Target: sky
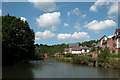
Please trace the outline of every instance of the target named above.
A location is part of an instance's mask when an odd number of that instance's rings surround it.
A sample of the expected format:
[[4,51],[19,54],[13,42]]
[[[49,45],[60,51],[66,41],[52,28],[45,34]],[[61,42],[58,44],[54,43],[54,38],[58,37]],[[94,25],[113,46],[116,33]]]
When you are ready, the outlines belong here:
[[30,28],[34,30],[35,34],[35,44],[46,44],[50,45],[66,43],[72,43],[88,41],[93,40],[98,40],[104,35],[108,36],[109,37],[113,36],[115,31],[118,27],[118,3],[116,2],[98,2],[100,1],[92,2],[36,2],[32,0],[28,0],[28,2],[3,2],[2,5],[2,15],[4,16],[8,14],[8,13],[12,16],[21,17],[21,20],[25,20],[28,21]]

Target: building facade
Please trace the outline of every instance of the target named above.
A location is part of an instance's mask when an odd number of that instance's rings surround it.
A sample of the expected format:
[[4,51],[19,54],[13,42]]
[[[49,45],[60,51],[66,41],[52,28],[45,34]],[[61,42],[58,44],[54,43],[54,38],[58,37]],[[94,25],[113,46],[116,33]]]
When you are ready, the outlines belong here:
[[69,44],[69,48],[65,48],[64,53],[67,54],[65,53],[78,54],[82,54],[90,52],[90,49],[86,46],[82,47],[84,46],[79,46],[79,43],[72,43],[74,44]]
[[120,29],[116,29],[116,30],[113,37],[109,38],[106,38],[108,37],[104,35],[99,41],[98,43],[100,46],[99,47],[103,48],[101,49],[106,49],[106,48],[110,50],[110,54],[111,53],[117,54],[120,53]]

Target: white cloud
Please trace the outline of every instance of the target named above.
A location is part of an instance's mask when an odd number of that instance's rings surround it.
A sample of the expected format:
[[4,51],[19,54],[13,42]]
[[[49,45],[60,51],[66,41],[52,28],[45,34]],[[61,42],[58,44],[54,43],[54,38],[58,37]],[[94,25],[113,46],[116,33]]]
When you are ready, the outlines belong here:
[[99,7],[103,5],[108,5],[110,3],[105,1],[105,0],[98,0],[90,7],[90,11],[97,12],[98,11],[98,7]]
[[70,25],[66,23],[64,23],[65,28],[66,27],[69,27]]
[[76,23],[74,27],[76,30],[81,30],[80,23]]
[[109,36],[107,37],[110,38],[111,38],[115,35],[111,35]]
[[56,31],[56,27],[54,26],[52,26],[50,30],[52,31]]
[[114,14],[118,13],[118,2],[114,2],[116,1],[112,2],[104,0],[98,0],[94,3],[95,4],[90,7],[90,11],[97,12],[98,12],[98,7],[100,7],[104,5],[110,5],[108,6],[108,10],[107,14],[110,15],[116,13]]
[[66,34],[58,34],[57,38],[60,40],[64,40],[69,39],[71,38],[71,34],[64,33]]
[[108,13],[110,15],[116,13],[114,14],[118,14],[118,3],[117,2],[113,2],[109,8]]
[[38,23],[39,27],[50,27],[54,26],[55,27],[59,25],[60,23],[60,12],[54,12],[52,13],[44,13],[44,14],[39,16],[36,20]]
[[90,35],[89,37],[88,33],[84,32],[75,32],[72,34],[67,34],[69,33],[62,34],[58,34],[57,37],[59,40],[68,40],[81,41],[89,40],[90,39]]
[[39,41],[41,39],[38,37],[39,38],[35,37],[35,41]]
[[80,10],[78,9],[80,8],[75,8],[72,10],[67,12],[67,16],[68,16],[72,15],[70,14],[78,16],[83,18],[87,16],[86,14],[82,14]]
[[73,14],[78,15],[80,14],[80,12],[78,8],[75,8],[72,12]]
[[38,40],[44,39],[48,39],[54,37],[55,37],[56,34],[51,32],[52,31],[46,30],[43,32],[36,32],[35,34],[35,38],[36,42]]
[[0,16],[2,16],[2,10],[0,8]]
[[116,26],[116,22],[115,22],[112,20],[108,20],[100,21],[94,20],[91,22],[86,24],[85,26],[89,29],[95,31],[97,33],[101,30],[107,29],[112,27],[115,26]]
[[19,18],[25,22],[26,20],[26,18],[25,17],[21,17]]
[[78,8],[76,8],[72,10],[67,12],[67,16],[70,16],[70,14],[73,14],[78,16],[79,14],[80,16],[80,12]]
[[44,1],[36,0],[27,0],[32,3],[33,3],[35,7],[40,9],[41,10],[46,11],[44,12],[50,11],[54,11],[56,9],[56,5],[54,1],[55,0],[42,0]]

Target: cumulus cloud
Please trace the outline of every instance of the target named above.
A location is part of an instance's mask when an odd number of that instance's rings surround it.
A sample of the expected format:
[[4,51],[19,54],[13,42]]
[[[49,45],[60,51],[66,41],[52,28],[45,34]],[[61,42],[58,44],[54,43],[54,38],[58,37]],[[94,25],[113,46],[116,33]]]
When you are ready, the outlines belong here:
[[105,0],[98,0],[90,7],[90,11],[97,12],[98,11],[98,7],[99,7],[103,5],[108,5],[110,3],[105,1]]
[[33,3],[35,7],[46,12],[50,11],[54,11],[56,9],[56,5],[54,1],[55,0],[41,0],[43,1],[37,0],[27,0],[32,3]]
[[78,8],[76,8],[72,10],[67,12],[67,16],[69,16],[71,14],[78,15],[76,16],[80,15],[80,12]]
[[81,41],[89,40],[90,39],[90,35],[89,37],[88,33],[84,32],[75,32],[72,34],[67,34],[69,33],[62,34],[58,34],[57,37],[59,40],[68,40]]
[[117,2],[113,2],[109,8],[108,13],[109,15],[114,14],[118,14],[118,3]]
[[2,16],[2,10],[0,8],[0,16]]
[[39,41],[41,39],[39,37],[35,37],[35,41]]
[[37,41],[43,39],[48,39],[54,37],[55,37],[56,34],[51,32],[52,31],[46,30],[43,32],[36,32],[35,35],[35,40]]
[[55,29],[55,27],[59,25],[60,23],[60,12],[54,12],[52,13],[44,13],[44,14],[39,16],[36,20],[38,23],[39,27],[51,27]]
[[75,8],[72,10],[67,12],[67,16],[74,15],[84,18],[88,15],[82,13],[81,12],[79,9],[80,8]]
[[67,27],[71,26],[67,23],[64,23],[65,28],[66,27]]
[[19,18],[25,22],[26,20],[26,18],[25,17],[21,17]]
[[98,0],[90,7],[90,11],[97,12],[98,12],[98,8],[104,5],[110,5],[108,6],[108,10],[107,14],[109,15],[113,14],[117,14],[118,12],[118,2],[114,2],[116,1],[112,2],[104,0]]
[[112,20],[108,20],[100,21],[94,20],[91,22],[86,24],[85,26],[89,29],[95,31],[96,33],[100,31],[101,30],[107,29],[112,27],[115,26],[116,26],[116,22],[115,22]]

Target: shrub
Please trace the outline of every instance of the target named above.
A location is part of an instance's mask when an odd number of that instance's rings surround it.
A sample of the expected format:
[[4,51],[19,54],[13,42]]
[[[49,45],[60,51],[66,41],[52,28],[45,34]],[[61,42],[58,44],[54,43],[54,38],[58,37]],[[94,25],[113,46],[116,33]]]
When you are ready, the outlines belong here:
[[101,50],[101,52],[98,56],[98,58],[103,59],[105,59],[110,56],[110,54],[108,49],[103,49],[105,50]]
[[68,53],[63,56],[65,57],[73,57],[78,55],[76,54],[74,54]]

